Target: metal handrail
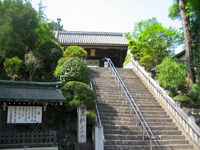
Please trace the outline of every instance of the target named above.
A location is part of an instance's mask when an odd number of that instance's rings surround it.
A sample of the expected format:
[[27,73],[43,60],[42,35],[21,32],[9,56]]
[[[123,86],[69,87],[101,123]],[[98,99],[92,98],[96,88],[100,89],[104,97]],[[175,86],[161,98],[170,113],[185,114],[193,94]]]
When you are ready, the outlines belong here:
[[[95,110],[97,117],[97,121],[96,119],[97,126],[99,124],[100,127],[104,127],[102,125],[100,116],[97,104],[97,100],[95,99],[96,104],[95,106],[96,112]],[[94,92],[94,90],[91,80],[90,83],[90,87]],[[105,137],[103,134],[103,142],[105,142]]]
[[[147,135],[150,139],[150,143],[151,141],[151,139],[156,139],[156,138],[147,122],[139,108],[136,103],[134,99],[127,88],[118,72],[115,67],[110,58],[106,58],[108,62],[108,63],[111,68],[112,73],[116,74],[115,75],[115,79],[117,78],[118,81],[121,86],[121,88],[124,92],[130,103],[130,104],[134,110],[136,115],[140,122]],[[144,137],[143,138],[144,140]],[[150,145],[151,147],[151,144]]]
[[[97,104],[96,103],[95,109],[96,109],[97,120],[99,121],[97,121],[101,127],[102,125],[99,113]],[[91,80],[90,82],[90,86],[93,91],[94,91],[94,90]],[[97,103],[96,98],[95,101]]]
[[136,65],[131,59],[132,64],[136,67],[139,72],[142,73],[143,76],[147,79],[150,84],[151,82],[151,86],[152,84],[153,86],[166,101],[167,103],[168,101],[168,103],[176,112],[184,121],[184,122],[188,124],[188,125],[193,131],[194,132],[195,132],[198,137],[199,140],[200,138],[200,134],[197,130],[193,128],[189,122],[187,120],[181,113],[174,105],[163,93],[160,89],[158,89],[156,85],[154,85],[156,84],[152,82],[153,78],[152,80],[148,78],[146,74],[142,71],[143,70],[139,68],[138,65]]

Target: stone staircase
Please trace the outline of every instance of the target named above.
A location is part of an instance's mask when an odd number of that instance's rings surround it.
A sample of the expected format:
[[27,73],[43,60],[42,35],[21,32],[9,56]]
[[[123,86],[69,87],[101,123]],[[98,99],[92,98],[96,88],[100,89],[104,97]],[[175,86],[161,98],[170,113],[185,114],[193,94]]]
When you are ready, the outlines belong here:
[[[130,106],[128,101],[125,105],[125,98],[121,94],[121,89],[119,89],[114,79],[111,75],[109,68],[90,68],[92,83],[93,81],[93,87],[96,94],[97,102],[103,127],[104,127],[105,145],[104,150],[150,150],[150,141],[146,135],[143,141],[142,138],[142,128],[138,120],[136,124],[136,120],[133,109],[130,115]],[[178,128],[162,107],[144,85],[137,76],[131,69],[127,69],[117,68],[118,71],[127,87],[134,98],[138,106],[146,119],[152,130],[157,139],[152,142],[152,150],[190,150],[194,149],[193,147]]]

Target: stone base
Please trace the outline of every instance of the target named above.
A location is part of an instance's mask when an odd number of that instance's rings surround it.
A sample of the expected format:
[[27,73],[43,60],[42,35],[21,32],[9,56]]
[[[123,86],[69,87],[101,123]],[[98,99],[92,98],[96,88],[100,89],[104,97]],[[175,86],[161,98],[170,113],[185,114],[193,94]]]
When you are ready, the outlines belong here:
[[84,143],[75,143],[75,150],[92,150],[91,145],[92,144]]

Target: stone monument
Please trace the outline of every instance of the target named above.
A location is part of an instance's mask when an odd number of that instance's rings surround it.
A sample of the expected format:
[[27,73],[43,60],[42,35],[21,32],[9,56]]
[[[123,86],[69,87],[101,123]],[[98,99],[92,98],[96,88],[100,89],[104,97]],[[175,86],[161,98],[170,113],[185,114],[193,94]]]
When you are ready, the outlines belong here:
[[81,103],[78,107],[77,113],[78,117],[77,128],[77,133],[78,131],[77,135],[77,139],[78,143],[86,143],[86,106],[82,104]]
[[86,130],[86,106],[82,104],[80,104],[77,109],[77,139],[78,143],[75,143],[75,150],[91,150],[91,145],[86,143],[87,136],[86,133],[87,133]]

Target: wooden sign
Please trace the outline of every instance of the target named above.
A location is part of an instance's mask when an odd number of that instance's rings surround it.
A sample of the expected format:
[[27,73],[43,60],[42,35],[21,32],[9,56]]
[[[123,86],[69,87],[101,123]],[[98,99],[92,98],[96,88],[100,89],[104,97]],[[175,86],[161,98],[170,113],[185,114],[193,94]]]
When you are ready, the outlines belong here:
[[8,124],[19,123],[42,123],[42,106],[8,106],[7,121]]
[[95,56],[95,49],[91,49],[90,57],[91,56]]

